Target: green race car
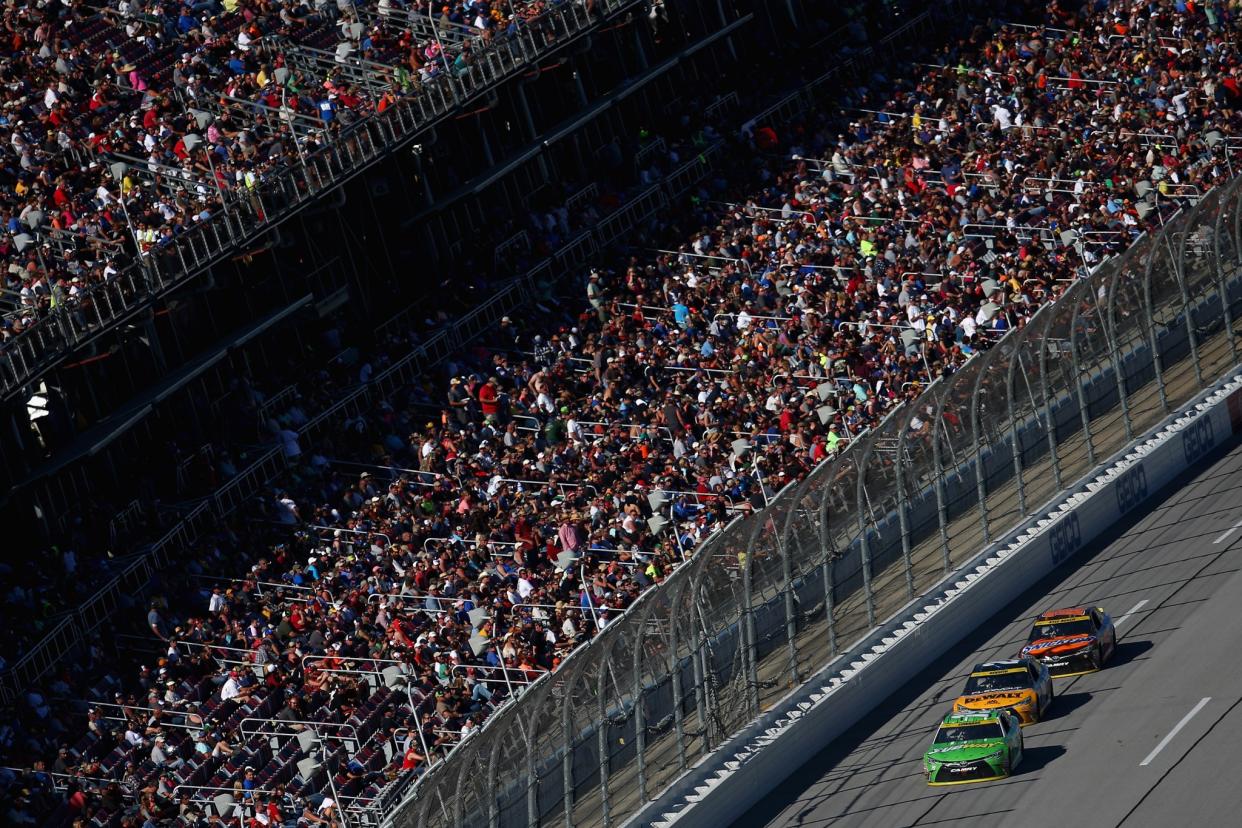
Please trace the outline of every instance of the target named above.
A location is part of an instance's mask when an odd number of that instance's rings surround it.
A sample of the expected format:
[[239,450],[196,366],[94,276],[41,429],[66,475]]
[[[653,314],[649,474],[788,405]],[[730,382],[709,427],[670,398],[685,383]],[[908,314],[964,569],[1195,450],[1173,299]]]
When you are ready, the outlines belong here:
[[924,768],[930,785],[947,785],[1007,778],[1022,759],[1023,739],[1019,720],[1006,709],[967,713],[954,713],[947,716],[938,728],[932,744],[924,754]]

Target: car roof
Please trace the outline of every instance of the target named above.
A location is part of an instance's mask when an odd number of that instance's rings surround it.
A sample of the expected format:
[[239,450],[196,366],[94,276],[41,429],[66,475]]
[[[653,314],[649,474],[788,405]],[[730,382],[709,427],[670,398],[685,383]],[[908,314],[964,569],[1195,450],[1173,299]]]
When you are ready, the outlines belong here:
[[1027,661],[1023,659],[1007,659],[987,662],[976,664],[971,673],[972,676],[982,674],[999,674],[1023,671],[1027,670]]
[[951,713],[945,716],[942,722],[942,726],[956,726],[985,723],[1000,720],[1003,711],[997,710],[984,710],[971,712]]
[[1089,614],[1090,608],[1085,606],[1072,607],[1056,609],[1045,612],[1039,615],[1036,620],[1040,620],[1061,618],[1073,616],[1083,616]]

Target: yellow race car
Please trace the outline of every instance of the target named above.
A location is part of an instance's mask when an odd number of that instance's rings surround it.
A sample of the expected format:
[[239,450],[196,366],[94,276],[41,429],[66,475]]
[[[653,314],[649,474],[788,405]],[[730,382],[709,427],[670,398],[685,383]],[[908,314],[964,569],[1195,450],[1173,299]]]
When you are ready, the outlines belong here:
[[962,695],[954,702],[953,709],[955,713],[1001,710],[1013,712],[1023,726],[1040,721],[1053,700],[1052,683],[1048,668],[1041,662],[1028,656],[1016,659],[977,664],[969,677]]

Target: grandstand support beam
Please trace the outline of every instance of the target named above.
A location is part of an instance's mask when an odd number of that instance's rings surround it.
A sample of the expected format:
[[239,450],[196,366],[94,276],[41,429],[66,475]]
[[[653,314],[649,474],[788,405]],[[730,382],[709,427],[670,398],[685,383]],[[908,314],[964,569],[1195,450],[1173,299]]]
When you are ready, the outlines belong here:
[[[147,346],[157,370],[162,375],[167,372],[167,362],[152,312],[149,311],[143,315],[142,323]],[[176,328],[171,328],[175,332]]]
[[[793,26],[799,27],[799,21],[797,13],[795,9],[794,0],[786,0],[786,7],[789,14],[790,20]],[[720,1],[718,0],[718,6]],[[723,8],[722,10],[722,16],[723,14]]]
[[640,72],[645,72],[649,67],[649,60],[647,56],[640,27],[633,25],[630,29],[633,39]]
[[520,121],[523,127],[523,134],[526,141],[534,141],[538,134],[533,117],[525,87],[534,80],[523,78],[514,84],[515,95],[521,117]]

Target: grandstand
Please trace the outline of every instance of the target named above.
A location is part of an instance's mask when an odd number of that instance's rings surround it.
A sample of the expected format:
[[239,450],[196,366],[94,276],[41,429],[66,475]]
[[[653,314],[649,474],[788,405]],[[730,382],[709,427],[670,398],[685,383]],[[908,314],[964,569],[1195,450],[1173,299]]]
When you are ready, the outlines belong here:
[[[756,520],[770,499],[926,387],[1000,341],[1075,280],[1235,175],[1240,156],[1235,18],[1224,8],[1037,5],[1003,23],[988,20],[988,3],[878,3],[843,9],[596,0],[592,2],[241,6],[186,4],[175,16],[133,4],[59,12],[56,48],[32,50],[31,94],[9,107],[17,186],[8,207],[9,309],[0,380],[9,399],[12,506],[45,540],[32,571],[5,572],[13,623],[0,690],[14,710],[3,779],[12,824],[272,824],[429,824],[418,780],[462,760],[461,743],[489,739],[488,720],[550,674],[725,526]],[[589,798],[525,797],[513,801],[491,766],[493,804],[457,803],[445,824],[489,813],[493,823],[620,821]],[[30,18],[30,43],[48,43],[50,23]],[[22,130],[33,121],[52,126],[43,146]]]

